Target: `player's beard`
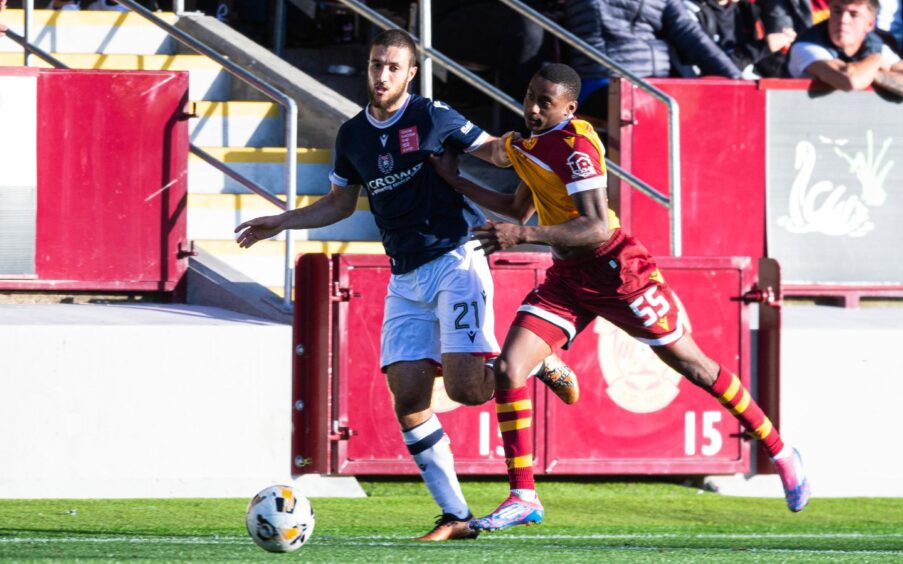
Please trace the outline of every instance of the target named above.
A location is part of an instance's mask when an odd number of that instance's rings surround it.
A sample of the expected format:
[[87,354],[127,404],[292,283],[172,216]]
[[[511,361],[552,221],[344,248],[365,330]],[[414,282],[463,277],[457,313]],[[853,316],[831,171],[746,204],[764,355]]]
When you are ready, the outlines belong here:
[[386,110],[394,106],[404,95],[407,89],[407,84],[405,84],[399,88],[396,92],[390,92],[385,98],[381,100],[376,96],[374,84],[368,84],[368,95],[370,106],[382,110]]

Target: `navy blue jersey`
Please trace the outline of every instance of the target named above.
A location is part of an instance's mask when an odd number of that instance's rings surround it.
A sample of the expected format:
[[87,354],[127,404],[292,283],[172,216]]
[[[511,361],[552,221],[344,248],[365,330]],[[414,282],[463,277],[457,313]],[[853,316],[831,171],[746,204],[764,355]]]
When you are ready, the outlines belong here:
[[469,238],[469,228],[485,221],[481,211],[441,179],[429,162],[430,155],[442,151],[444,144],[461,151],[474,150],[488,138],[482,130],[445,104],[411,94],[401,109],[385,122],[377,121],[366,109],[342,125],[336,138],[334,171],[330,174],[330,181],[339,187],[362,185],[366,191],[387,254],[391,260],[391,271],[396,274],[408,272],[463,244]]

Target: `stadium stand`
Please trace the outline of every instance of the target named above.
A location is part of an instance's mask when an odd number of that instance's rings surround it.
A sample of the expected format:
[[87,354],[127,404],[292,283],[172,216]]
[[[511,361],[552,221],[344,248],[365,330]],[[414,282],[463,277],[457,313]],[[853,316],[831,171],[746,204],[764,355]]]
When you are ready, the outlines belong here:
[[[784,366],[790,385],[783,390],[785,428],[806,450],[819,495],[898,495],[899,487],[892,476],[895,454],[885,454],[878,443],[893,426],[892,412],[870,409],[870,398],[900,390],[892,353],[901,326],[899,308],[851,310],[818,308],[809,304],[791,304],[786,308]],[[283,187],[281,113],[275,105],[256,99],[217,66],[204,58],[185,53],[161,31],[133,14],[97,12],[34,12],[37,43],[74,68],[164,68],[190,71],[191,141],[278,194]],[[123,337],[92,351],[119,350],[99,386],[128,403],[131,392],[115,376],[128,373],[149,381],[154,371],[140,372],[123,359],[127,356],[154,357],[158,351],[180,351],[169,357],[173,369],[163,387],[177,388],[199,374],[216,373],[216,380],[185,389],[187,394],[220,404],[220,409],[206,411],[207,416],[253,409],[270,417],[258,430],[258,438],[273,430],[270,419],[290,417],[284,401],[288,326],[267,326],[228,312],[191,314],[177,308],[168,312],[143,314],[170,329],[189,319],[195,323],[190,342],[217,343],[188,355],[189,340],[184,332],[161,330],[140,337],[114,329],[108,335]],[[194,287],[254,286],[281,293],[283,241],[273,240],[239,252],[231,231],[242,219],[277,210],[193,156],[189,163],[188,234],[198,245],[202,267],[189,272]],[[300,111],[302,120],[321,119],[317,127],[300,128],[298,158],[299,206],[325,194],[335,126],[360,108],[311,80],[303,86],[323,102],[313,111]],[[253,65],[268,81],[294,93],[305,77],[261,47],[238,35],[212,17],[162,15],[166,20],[199,36],[235,61]],[[364,201],[351,219],[329,230],[296,233],[298,252],[382,253]],[[0,356],[11,360],[13,352],[27,351],[31,358],[43,358],[41,347],[63,347],[66,329],[57,329],[57,344],[44,340],[50,323],[40,324],[33,308],[3,317]],[[270,347],[257,358],[277,358],[277,362],[230,363],[225,351],[249,347],[246,338],[225,339],[212,328],[200,329],[204,317],[227,319],[210,325],[229,325],[238,332],[264,327],[271,335],[250,346]],[[217,458],[219,467],[239,467],[243,456],[256,456],[231,444],[212,442],[199,452],[190,446],[204,434],[197,432],[178,445],[200,469],[199,457]],[[77,415],[106,406],[96,403],[75,405],[64,393],[52,397],[61,422],[74,430],[94,423]],[[78,364],[45,367],[50,388],[67,384],[72,373],[91,374],[98,361],[87,356]],[[873,431],[863,436],[861,424],[844,427],[841,437],[824,431],[824,422],[836,415],[830,410],[841,402],[850,407],[850,419],[867,421]],[[161,488],[142,490],[141,495],[201,495],[195,486],[210,476],[206,468],[173,486],[160,482]],[[22,65],[21,48],[0,38],[0,65]],[[4,388],[3,396],[45,398],[22,377],[15,388]],[[96,323],[89,318],[105,305],[98,304],[70,324],[93,332],[110,322]],[[838,442],[859,447],[848,465],[837,464],[832,447]],[[216,495],[244,495],[253,485],[237,481],[227,486],[215,482]],[[251,386],[244,380],[251,372],[283,376],[255,398],[254,391],[270,386],[268,379]],[[860,480],[854,462],[869,458],[881,472]],[[22,11],[9,9],[2,17],[13,31],[22,31]],[[44,482],[59,481],[49,458],[31,461],[37,468],[45,467]],[[77,447],[92,448],[90,435],[83,444],[71,441],[78,433],[66,431],[61,442],[75,454]],[[196,419],[193,423],[224,437],[228,432],[216,421]],[[287,473],[286,452],[268,453],[265,460]],[[10,373],[30,374],[36,364],[25,361],[6,365]],[[78,485],[78,477],[91,476],[70,459],[70,484]],[[22,410],[7,412],[9,427],[28,421]],[[90,489],[79,495],[120,495],[123,491]],[[181,361],[208,355],[218,363],[203,365]],[[287,440],[284,426],[266,438],[275,442]],[[155,347],[133,348],[135,341],[157,338]],[[261,310],[245,310],[238,303],[228,309],[259,317]],[[23,443],[6,454],[27,454],[32,445]],[[818,350],[844,350],[843,362]],[[156,467],[175,475],[180,469],[163,461]],[[117,463],[102,457],[102,451],[84,451],[82,461],[95,452],[100,462]],[[147,451],[127,452],[131,460],[140,460]],[[139,423],[135,436],[152,442],[153,436],[142,435]],[[228,450],[234,458],[218,458],[219,449]],[[144,422],[155,419],[156,411],[142,414]],[[15,469],[25,476],[32,468],[19,465]],[[251,405],[229,402],[247,396]],[[820,395],[815,402],[810,392],[816,385]],[[244,432],[238,423],[230,430],[239,435]],[[35,481],[21,490],[33,494]],[[0,483],[10,484],[9,475],[0,475]],[[26,322],[36,326],[27,332],[21,329]],[[52,434],[60,426],[52,424],[45,429]],[[260,471],[244,468],[235,473]],[[59,492],[42,490],[44,496]]]
[[[266,101],[205,56],[189,53],[163,30],[134,13],[35,10],[34,43],[71,68],[119,70],[128,69],[187,70],[190,74],[189,85],[190,142],[222,161],[241,174],[278,195],[284,195],[284,120],[278,104]],[[189,159],[188,237],[201,249],[281,296],[284,267],[278,257],[284,256],[284,239],[277,238],[248,251],[240,251],[234,243],[233,229],[240,221],[278,209],[194,155]],[[364,253],[383,253],[366,202],[363,198],[355,215],[330,228],[292,233],[299,245],[298,252],[333,251]],[[332,162],[330,136],[326,135],[319,145],[298,148],[298,206],[307,204],[329,191],[328,175]],[[244,57],[266,67],[276,56],[245,38],[240,44],[224,41],[220,47],[229,58]],[[232,32],[214,18],[197,14],[180,18],[171,13],[160,13],[167,23],[190,25],[212,34]],[[0,41],[0,66],[21,66],[21,49],[8,38]],[[12,30],[22,33],[23,10],[9,10],[4,18]],[[36,67],[50,67],[48,63],[35,59]],[[342,97],[333,94],[337,107]],[[243,53],[228,52],[228,46]]]

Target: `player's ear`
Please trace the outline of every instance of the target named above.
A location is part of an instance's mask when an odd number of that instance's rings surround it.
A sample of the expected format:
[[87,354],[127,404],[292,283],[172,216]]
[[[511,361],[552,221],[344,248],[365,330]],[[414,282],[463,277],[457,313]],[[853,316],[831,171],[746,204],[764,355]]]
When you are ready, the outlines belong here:
[[576,112],[578,105],[576,100],[572,100],[568,102],[566,109],[567,109],[567,113],[572,116],[576,114]]
[[412,80],[414,78],[418,71],[419,67],[418,65],[412,62],[411,67],[410,65],[409,72],[408,81]]

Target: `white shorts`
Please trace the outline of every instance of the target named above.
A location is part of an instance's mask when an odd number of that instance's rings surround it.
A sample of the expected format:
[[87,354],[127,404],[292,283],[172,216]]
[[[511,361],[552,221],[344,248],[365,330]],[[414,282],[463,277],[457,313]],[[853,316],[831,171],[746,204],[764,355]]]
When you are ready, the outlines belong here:
[[381,369],[397,362],[429,359],[441,365],[441,353],[466,353],[496,355],[500,349],[494,333],[493,284],[486,258],[482,251],[475,251],[478,241],[471,241],[408,273],[391,276],[385,303],[381,342]]

